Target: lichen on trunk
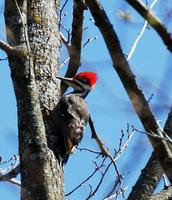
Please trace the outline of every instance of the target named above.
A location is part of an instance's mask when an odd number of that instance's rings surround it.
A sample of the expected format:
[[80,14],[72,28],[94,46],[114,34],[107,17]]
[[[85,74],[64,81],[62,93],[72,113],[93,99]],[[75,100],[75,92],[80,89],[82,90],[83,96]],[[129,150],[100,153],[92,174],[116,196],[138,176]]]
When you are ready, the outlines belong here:
[[59,1],[47,0],[43,1],[23,0],[14,1],[6,0],[5,5],[5,16],[7,35],[7,39],[10,44],[22,50],[24,56],[20,58],[8,55],[12,78],[17,102],[18,118],[19,140],[19,149],[21,168],[21,199],[26,199],[57,200],[64,199],[64,186],[63,167],[52,151],[55,145],[50,139],[53,138],[56,133],[55,127],[49,118],[49,112],[54,109],[59,100],[60,94],[60,90],[59,81],[55,78],[59,73],[59,50],[60,42],[58,20],[57,10],[59,5]]

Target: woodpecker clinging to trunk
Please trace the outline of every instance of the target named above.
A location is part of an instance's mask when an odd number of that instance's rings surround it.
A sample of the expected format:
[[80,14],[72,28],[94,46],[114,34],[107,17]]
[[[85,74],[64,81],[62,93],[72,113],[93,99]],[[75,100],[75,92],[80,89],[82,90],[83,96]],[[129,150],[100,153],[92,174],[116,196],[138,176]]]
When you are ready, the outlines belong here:
[[71,86],[74,90],[73,92],[63,96],[62,97],[59,102],[55,110],[57,118],[58,118],[58,128],[60,136],[64,141],[63,148],[61,148],[61,157],[63,158],[63,162],[66,163],[70,154],[73,153],[77,145],[81,142],[83,135],[84,130],[86,125],[89,120],[89,112],[87,106],[87,105],[84,99],[93,88],[95,85],[97,80],[97,76],[96,73],[90,72],[82,72],[71,78],[64,78],[58,77],[61,81],[65,82],[68,86]]

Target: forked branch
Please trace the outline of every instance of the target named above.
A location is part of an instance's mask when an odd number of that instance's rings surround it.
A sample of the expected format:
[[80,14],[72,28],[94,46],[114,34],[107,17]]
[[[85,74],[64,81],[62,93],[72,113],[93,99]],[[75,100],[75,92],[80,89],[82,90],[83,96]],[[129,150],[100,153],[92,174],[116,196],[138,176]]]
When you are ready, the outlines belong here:
[[151,27],[155,29],[155,30],[161,38],[168,49],[172,52],[172,37],[171,32],[170,34],[164,24],[154,15],[144,3],[139,0],[126,0],[141,16],[147,20]]
[[[119,76],[124,87],[134,107],[136,112],[144,127],[147,132],[152,132],[160,136],[163,136],[163,132],[156,121],[154,116],[142,91],[135,81],[135,76],[131,70],[129,65],[124,55],[117,35],[112,25],[103,8],[100,4],[98,0],[85,0],[94,18],[96,24],[100,30],[103,36],[113,63],[113,66]],[[150,136],[148,136],[151,142],[154,149],[159,157],[161,165],[166,173],[171,183],[172,183],[172,175],[171,170],[172,155],[167,143],[161,140],[159,141]]]

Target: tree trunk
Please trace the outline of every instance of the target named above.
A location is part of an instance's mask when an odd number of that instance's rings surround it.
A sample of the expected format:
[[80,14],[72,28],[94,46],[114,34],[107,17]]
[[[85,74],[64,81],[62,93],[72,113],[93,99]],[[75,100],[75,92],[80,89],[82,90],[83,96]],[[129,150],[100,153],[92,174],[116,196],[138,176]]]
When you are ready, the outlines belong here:
[[7,39],[10,45],[16,47],[22,51],[24,57],[20,57],[8,55],[12,78],[17,101],[18,117],[19,141],[19,148],[21,175],[21,199],[24,200],[42,200],[46,199],[50,200],[59,200],[64,199],[64,182],[63,167],[59,159],[55,158],[53,151],[56,151],[56,156],[61,157],[58,155],[57,138],[57,132],[53,124],[50,119],[50,111],[54,109],[59,100],[60,92],[59,82],[56,77],[59,73],[59,48],[60,44],[59,29],[57,11],[59,4],[59,2],[55,0],[47,0],[43,1],[39,0],[13,0],[15,1],[7,0],[5,2],[5,19],[6,23]]

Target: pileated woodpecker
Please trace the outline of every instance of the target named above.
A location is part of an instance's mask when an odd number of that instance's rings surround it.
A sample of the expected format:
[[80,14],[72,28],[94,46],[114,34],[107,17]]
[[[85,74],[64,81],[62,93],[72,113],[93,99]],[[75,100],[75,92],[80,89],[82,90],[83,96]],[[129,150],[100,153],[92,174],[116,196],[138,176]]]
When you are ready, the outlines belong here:
[[66,163],[70,154],[73,153],[77,145],[81,142],[83,135],[84,130],[86,125],[89,120],[89,112],[87,106],[87,105],[84,99],[93,88],[95,86],[97,79],[97,74],[93,72],[82,72],[71,78],[63,78],[59,77],[57,78],[64,82],[69,86],[71,86],[74,90],[73,92],[63,96],[62,97],[59,102],[55,110],[56,115],[58,120],[58,133],[61,139],[64,143],[60,145],[61,151],[60,149],[61,156],[63,160],[63,163]]

